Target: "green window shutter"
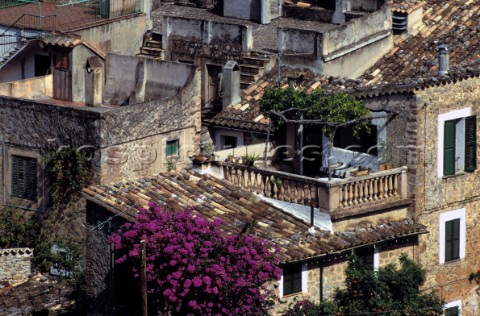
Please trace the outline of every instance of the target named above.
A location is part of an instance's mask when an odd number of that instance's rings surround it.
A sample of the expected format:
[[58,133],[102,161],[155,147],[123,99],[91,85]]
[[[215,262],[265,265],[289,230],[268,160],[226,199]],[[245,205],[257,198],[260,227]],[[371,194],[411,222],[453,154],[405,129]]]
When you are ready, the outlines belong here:
[[302,264],[296,264],[294,265],[287,266],[283,268],[283,295],[287,295],[302,292]]
[[443,174],[446,176],[455,174],[455,150],[456,132],[456,128],[457,120],[451,120],[445,121],[444,128],[444,157]]
[[169,156],[173,156],[178,154],[178,150],[179,144],[178,140],[173,140],[175,141],[167,141],[166,146],[166,155]]
[[476,154],[477,154],[476,131],[476,116],[470,116],[465,118],[465,172],[472,172],[476,169],[477,161]]
[[454,307],[447,308],[445,311],[445,316],[459,316],[459,308],[458,306],[454,306]]
[[12,156],[11,181],[11,195],[16,197],[25,199],[34,200],[37,198],[37,162],[35,158],[30,158],[18,156]]
[[445,262],[461,258],[460,257],[460,219],[457,219],[445,222]]

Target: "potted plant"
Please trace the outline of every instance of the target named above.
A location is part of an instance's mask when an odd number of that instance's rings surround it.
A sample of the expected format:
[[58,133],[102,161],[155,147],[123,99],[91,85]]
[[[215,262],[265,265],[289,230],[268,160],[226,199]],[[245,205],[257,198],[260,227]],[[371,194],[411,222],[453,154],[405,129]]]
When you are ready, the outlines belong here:
[[234,156],[231,154],[229,154],[226,159],[226,162],[230,163],[234,163]]
[[244,156],[242,156],[242,160],[245,165],[250,167],[253,166],[255,161],[259,156],[258,154],[247,154]]

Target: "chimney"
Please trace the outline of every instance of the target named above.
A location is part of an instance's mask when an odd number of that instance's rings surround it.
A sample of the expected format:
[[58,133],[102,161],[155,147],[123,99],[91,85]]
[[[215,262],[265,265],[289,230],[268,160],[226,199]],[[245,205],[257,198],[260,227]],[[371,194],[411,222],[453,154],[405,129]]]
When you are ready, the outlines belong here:
[[91,106],[97,107],[102,105],[103,85],[103,66],[101,61],[97,56],[87,58],[87,62],[85,68],[86,73],[85,80],[85,103]]
[[438,51],[439,67],[439,71],[438,73],[440,76],[447,75],[449,70],[449,58],[448,47],[446,44],[442,44],[438,46]]
[[241,98],[240,97],[240,68],[238,64],[234,61],[228,61],[225,65],[223,69],[223,108],[225,108],[229,105],[234,105],[240,102]]

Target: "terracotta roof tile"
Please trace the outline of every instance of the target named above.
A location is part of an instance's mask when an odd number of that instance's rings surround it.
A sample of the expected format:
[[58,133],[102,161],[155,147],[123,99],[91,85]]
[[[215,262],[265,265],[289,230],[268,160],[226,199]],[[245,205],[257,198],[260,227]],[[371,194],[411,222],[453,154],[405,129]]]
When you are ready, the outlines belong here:
[[253,194],[221,179],[184,170],[180,172],[163,173],[153,177],[130,180],[110,185],[95,185],[83,190],[83,195],[88,199],[105,207],[110,211],[129,221],[134,221],[137,213],[137,208],[147,207],[149,200],[154,200],[161,206],[174,210],[181,210],[191,206],[195,207],[195,211],[210,220],[217,218],[224,220],[223,228],[226,233],[239,233],[248,222],[257,221],[255,233],[258,237],[268,239],[278,244],[282,251],[280,256],[283,261],[296,261],[314,257],[319,257],[334,252],[340,251],[367,244],[426,232],[426,227],[409,220],[399,221],[361,228],[357,228],[353,231],[337,232],[333,234],[323,231],[318,231],[314,234],[307,233],[310,225],[302,221],[262,200]]
[[[448,45],[450,53],[450,63],[451,69],[465,68],[474,64],[480,64],[480,6],[477,1],[453,0],[426,0],[424,6],[423,25],[417,35],[409,37],[400,43],[388,54],[374,65],[362,78],[370,81],[374,79],[379,83],[390,83],[409,78],[428,78],[435,75],[438,56],[437,48],[440,43]],[[416,1],[395,1],[399,3],[414,2]],[[374,73],[377,69],[381,69],[379,73]]]

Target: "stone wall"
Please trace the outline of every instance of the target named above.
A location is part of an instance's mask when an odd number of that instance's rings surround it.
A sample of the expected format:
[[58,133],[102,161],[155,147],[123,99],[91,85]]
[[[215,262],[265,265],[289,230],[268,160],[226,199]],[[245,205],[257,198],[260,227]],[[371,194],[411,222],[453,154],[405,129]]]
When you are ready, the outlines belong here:
[[33,255],[33,249],[27,248],[13,248],[9,249],[0,249],[0,281],[19,281],[27,279],[31,272],[31,258]]
[[[479,269],[480,248],[478,244],[480,240],[480,191],[477,186],[480,181],[480,171],[477,164],[477,169],[473,172],[460,172],[453,176],[443,177],[442,170],[439,166],[439,145],[443,143],[443,139],[439,138],[439,116],[454,111],[470,109],[470,115],[477,115],[477,162],[478,160],[478,143],[479,139],[478,116],[480,112],[480,78],[473,78],[435,87],[416,92],[418,100],[418,143],[417,180],[419,184],[416,189],[417,200],[416,215],[420,223],[426,225],[430,233],[420,239],[420,252],[417,259],[427,269],[427,281],[425,287],[436,289],[447,303],[458,300],[462,300],[463,310],[462,315],[475,315],[475,311],[470,307],[479,305],[478,285],[468,283],[469,274]],[[456,210],[465,208],[465,224],[466,230],[465,257],[446,263],[440,263],[440,248],[440,216],[447,212]]]

